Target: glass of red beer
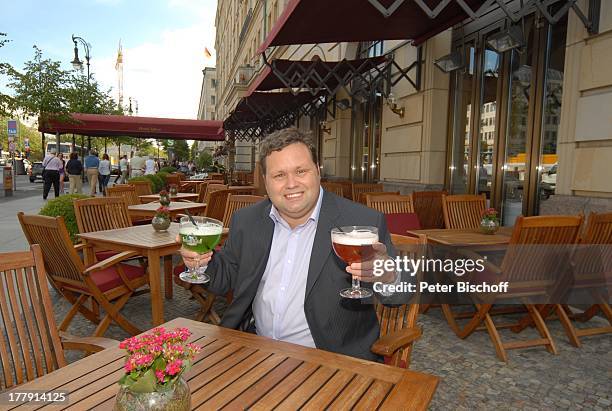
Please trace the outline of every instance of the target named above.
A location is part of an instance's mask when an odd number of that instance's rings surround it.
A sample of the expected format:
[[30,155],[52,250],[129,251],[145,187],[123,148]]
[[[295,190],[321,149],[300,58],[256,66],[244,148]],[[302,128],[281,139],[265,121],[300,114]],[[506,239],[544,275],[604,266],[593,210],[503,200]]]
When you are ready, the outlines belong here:
[[[366,226],[346,226],[334,228],[331,231],[332,246],[337,256],[349,265],[353,263],[357,263],[373,259],[375,255],[375,251],[373,245],[378,242],[378,231],[376,227]],[[341,290],[340,295],[345,298],[358,299],[366,298],[372,296],[372,290],[361,288],[359,279],[353,276],[352,281],[352,287]]]

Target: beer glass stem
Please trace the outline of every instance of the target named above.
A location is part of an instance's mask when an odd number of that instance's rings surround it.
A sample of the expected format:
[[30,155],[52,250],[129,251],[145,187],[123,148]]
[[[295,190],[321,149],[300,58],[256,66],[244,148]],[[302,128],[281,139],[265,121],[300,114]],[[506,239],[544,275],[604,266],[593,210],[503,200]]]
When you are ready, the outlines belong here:
[[357,291],[360,290],[360,281],[357,276],[352,276],[352,289],[353,291]]

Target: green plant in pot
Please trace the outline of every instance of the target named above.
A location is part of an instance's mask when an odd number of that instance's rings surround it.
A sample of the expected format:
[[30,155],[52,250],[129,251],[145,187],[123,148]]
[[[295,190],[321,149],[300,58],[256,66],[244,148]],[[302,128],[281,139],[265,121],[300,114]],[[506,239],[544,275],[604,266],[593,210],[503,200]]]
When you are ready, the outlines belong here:
[[500,224],[497,212],[495,208],[486,208],[482,215],[482,218],[480,224],[480,228],[483,233],[488,234],[494,234],[498,231]]
[[186,342],[192,333],[187,328],[180,328],[170,331],[160,327],[145,335],[128,338],[120,343],[119,348],[125,349],[127,353],[124,368],[125,373],[119,380],[120,389],[116,397],[115,410],[155,410],[174,411],[190,409],[190,389],[182,377],[183,373],[189,369],[194,356],[200,351],[201,347]]
[[169,206],[171,201],[169,193],[165,190],[163,190],[159,192],[159,201],[162,206]]

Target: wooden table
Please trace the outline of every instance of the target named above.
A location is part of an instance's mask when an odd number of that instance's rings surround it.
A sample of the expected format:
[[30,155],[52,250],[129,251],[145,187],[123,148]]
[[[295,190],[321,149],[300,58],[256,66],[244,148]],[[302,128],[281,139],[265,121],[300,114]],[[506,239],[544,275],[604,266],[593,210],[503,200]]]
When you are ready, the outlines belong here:
[[[206,206],[206,203],[187,202],[171,202],[169,206],[170,217],[173,221],[178,214],[185,213],[185,210],[189,210],[190,214],[197,214],[205,210]],[[128,211],[131,217],[146,217],[150,218],[154,217],[156,211],[161,205],[159,201],[142,204],[128,206]]]
[[[185,376],[191,391],[191,409],[212,410],[218,409],[239,410],[248,408],[253,410],[282,409],[353,409],[414,410],[425,410],[434,394],[439,379],[433,376],[283,342],[177,317],[163,326],[168,328],[187,327],[193,332],[192,341],[204,347]],[[117,381],[124,372],[125,352],[117,348],[111,348],[87,357],[42,377],[11,390],[15,392],[26,390],[69,391],[69,403],[63,407],[76,410],[90,409],[109,410],[113,408],[115,396],[119,388]],[[24,404],[16,409],[28,409],[32,406]]]
[[[179,223],[172,223],[166,232],[156,232],[151,225],[147,225],[79,234],[82,240],[98,249],[121,251],[135,251],[148,258],[148,269],[152,308],[152,320],[155,325],[163,324],[163,299],[161,293],[160,259],[164,259],[165,287],[165,298],[172,298],[173,288],[172,275],[172,254],[176,253],[182,246],[175,241],[179,231]],[[86,260],[88,264],[94,261],[93,251],[91,247],[87,247]]]
[[427,236],[428,243],[435,244],[453,246],[468,246],[472,247],[485,246],[495,246],[508,244],[512,233],[512,227],[502,227],[494,234],[485,234],[477,229],[436,229],[414,230],[408,230],[408,234],[414,235],[423,234]]
[[[193,201],[197,200],[199,194],[191,193],[176,193],[178,194],[170,197],[172,201],[184,200]],[[141,203],[159,202],[159,194],[152,194],[148,195],[143,195],[139,196]]]

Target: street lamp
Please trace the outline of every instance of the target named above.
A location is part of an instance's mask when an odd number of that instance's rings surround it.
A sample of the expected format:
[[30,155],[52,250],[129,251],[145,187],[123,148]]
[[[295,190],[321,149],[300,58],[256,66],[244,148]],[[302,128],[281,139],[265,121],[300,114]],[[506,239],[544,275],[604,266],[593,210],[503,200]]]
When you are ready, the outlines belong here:
[[79,59],[78,52],[78,42],[84,47],[85,53],[85,57],[87,68],[87,78],[88,84],[90,79],[90,58],[91,60],[90,51],[90,45],[82,38],[73,34],[72,36],[72,40],[74,44],[74,58],[71,63],[75,70],[83,70],[83,62]]

